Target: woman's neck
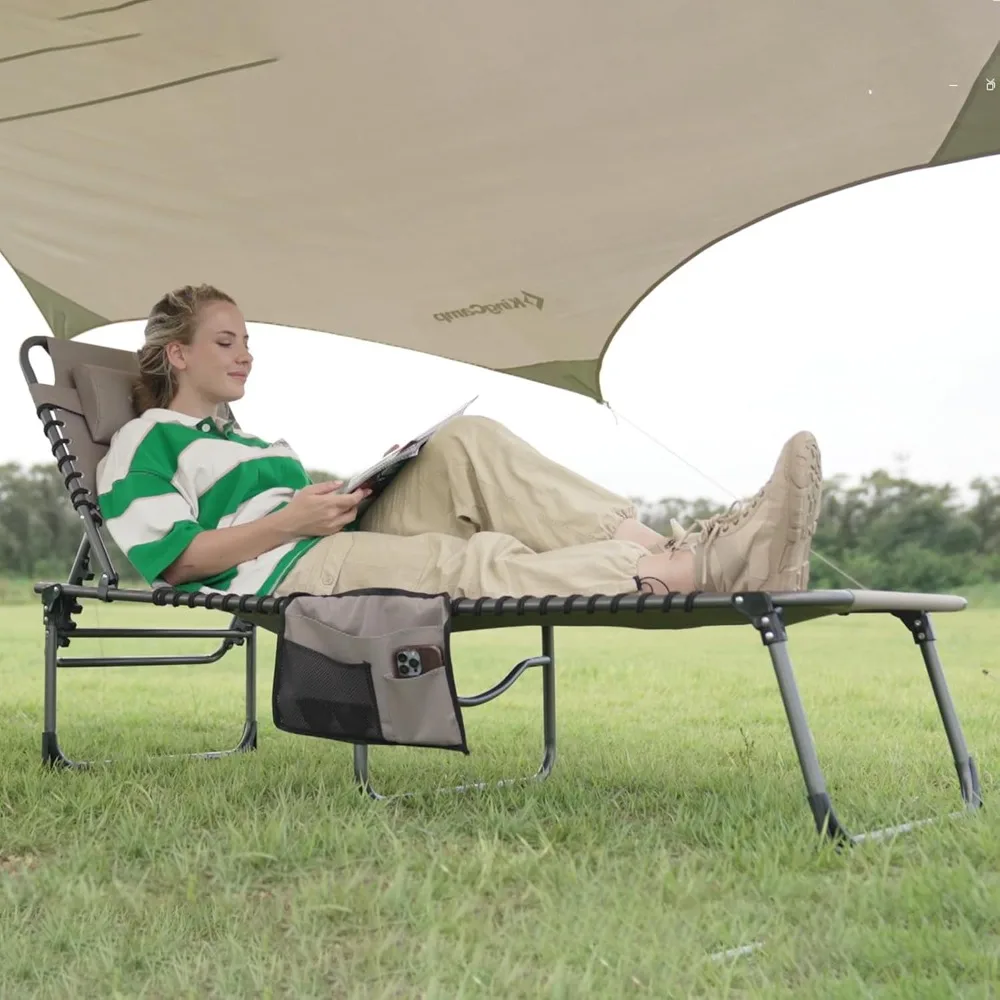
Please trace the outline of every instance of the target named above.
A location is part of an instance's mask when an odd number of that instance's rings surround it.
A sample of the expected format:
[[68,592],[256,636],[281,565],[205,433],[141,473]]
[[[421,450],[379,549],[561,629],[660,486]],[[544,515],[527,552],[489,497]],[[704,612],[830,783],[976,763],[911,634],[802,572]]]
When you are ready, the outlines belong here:
[[171,401],[168,408],[196,418],[201,419],[215,416],[218,411],[218,402],[209,400],[196,393],[186,392],[181,388]]

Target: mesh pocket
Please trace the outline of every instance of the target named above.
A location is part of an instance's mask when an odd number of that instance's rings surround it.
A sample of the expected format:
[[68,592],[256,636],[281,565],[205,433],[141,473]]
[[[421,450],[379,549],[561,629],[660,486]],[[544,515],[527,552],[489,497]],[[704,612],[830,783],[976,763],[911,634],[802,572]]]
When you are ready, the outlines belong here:
[[287,639],[282,639],[278,646],[273,699],[274,721],[278,728],[300,734],[357,741],[383,740],[370,663],[342,663]]

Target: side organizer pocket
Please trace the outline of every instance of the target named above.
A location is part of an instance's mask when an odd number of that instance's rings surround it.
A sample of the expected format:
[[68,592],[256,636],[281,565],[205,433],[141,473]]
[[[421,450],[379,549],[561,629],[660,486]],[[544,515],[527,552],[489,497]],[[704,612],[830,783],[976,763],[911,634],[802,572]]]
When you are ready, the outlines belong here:
[[292,733],[353,742],[379,742],[384,739],[373,682],[372,665],[367,662],[343,662],[279,635],[277,646],[272,697],[272,713],[276,728]]
[[[384,734],[387,742],[403,745],[456,749],[468,753],[463,721],[454,680],[447,630],[443,633],[439,627],[409,628],[379,639],[383,653],[374,660],[373,678]],[[434,664],[433,668],[421,673],[400,676],[398,660],[401,656],[405,661],[431,646],[442,654],[439,664],[435,655],[429,658]]]
[[275,726],[287,732],[355,743],[420,746],[469,752],[453,672],[450,650],[450,606],[446,595],[423,595],[393,590],[372,589],[327,596],[298,595],[286,606],[276,649],[272,707]]

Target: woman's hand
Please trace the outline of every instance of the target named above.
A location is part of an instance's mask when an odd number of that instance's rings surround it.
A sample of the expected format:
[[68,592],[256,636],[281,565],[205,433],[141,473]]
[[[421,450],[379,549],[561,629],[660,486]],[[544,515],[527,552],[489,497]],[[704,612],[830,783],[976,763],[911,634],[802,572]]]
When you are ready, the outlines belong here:
[[300,490],[280,513],[295,536],[327,536],[340,531],[357,517],[357,508],[361,501],[371,494],[371,489],[359,489],[349,494],[339,494],[335,491],[342,485],[342,481],[332,481],[310,485]]

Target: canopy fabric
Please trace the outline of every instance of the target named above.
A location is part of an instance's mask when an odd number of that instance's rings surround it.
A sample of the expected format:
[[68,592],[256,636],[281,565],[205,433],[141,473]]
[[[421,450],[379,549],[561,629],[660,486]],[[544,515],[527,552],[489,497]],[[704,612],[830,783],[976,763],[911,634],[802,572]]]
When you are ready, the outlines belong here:
[[649,290],[707,245],[784,207],[866,179],[1000,152],[1000,23],[1000,3],[987,0],[841,0],[833,5],[787,0],[619,0],[607,4],[562,0],[390,2],[376,0],[0,0],[0,250],[19,274],[57,337],[71,337],[106,322],[141,318],[164,290],[206,280],[231,292],[250,320],[316,329],[411,348],[556,385],[600,400],[599,363],[617,327]]

